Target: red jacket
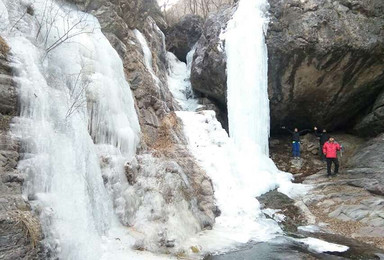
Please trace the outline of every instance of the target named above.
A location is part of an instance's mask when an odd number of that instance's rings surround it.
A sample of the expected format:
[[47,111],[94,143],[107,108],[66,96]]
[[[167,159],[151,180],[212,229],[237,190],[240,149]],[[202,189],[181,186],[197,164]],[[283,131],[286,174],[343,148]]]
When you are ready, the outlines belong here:
[[336,142],[330,143],[332,142],[327,141],[323,146],[323,152],[326,156],[326,158],[337,158],[337,151],[340,151],[341,148],[339,144]]

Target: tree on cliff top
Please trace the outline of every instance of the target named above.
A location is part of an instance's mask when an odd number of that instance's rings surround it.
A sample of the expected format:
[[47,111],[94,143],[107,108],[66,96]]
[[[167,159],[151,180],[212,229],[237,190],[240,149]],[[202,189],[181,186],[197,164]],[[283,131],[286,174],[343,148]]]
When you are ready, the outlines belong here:
[[172,25],[180,20],[180,18],[188,14],[198,15],[206,19],[211,12],[215,12],[225,5],[233,4],[234,0],[158,0],[162,11],[168,25]]

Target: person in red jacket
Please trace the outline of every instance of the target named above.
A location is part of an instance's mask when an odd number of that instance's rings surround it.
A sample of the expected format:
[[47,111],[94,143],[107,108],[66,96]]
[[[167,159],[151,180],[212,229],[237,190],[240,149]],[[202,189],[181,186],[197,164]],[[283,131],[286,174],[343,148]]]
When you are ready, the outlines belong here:
[[336,142],[335,141],[333,137],[331,137],[330,136],[329,141],[325,142],[323,146],[323,152],[326,158],[327,166],[327,175],[328,177],[331,176],[331,170],[332,162],[334,163],[335,167],[335,172],[334,170],[335,176],[338,172],[339,166],[339,164],[337,156],[337,151],[339,151],[341,150],[341,146]]

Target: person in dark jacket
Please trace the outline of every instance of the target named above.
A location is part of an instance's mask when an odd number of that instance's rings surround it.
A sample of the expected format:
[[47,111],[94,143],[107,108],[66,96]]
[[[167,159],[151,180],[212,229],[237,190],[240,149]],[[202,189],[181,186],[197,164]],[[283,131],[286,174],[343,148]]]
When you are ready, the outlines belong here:
[[324,130],[323,128],[322,132],[318,132],[318,129],[315,125],[314,130],[314,132],[316,137],[319,137],[319,141],[320,145],[319,149],[320,151],[320,157],[322,161],[325,161],[325,156],[323,152],[323,147],[324,143],[328,141],[329,140],[329,136],[325,128]]
[[328,142],[327,140],[323,146],[323,153],[325,154],[327,163],[327,176],[330,177],[331,175],[331,171],[332,161],[335,165],[335,169],[334,173],[335,175],[338,174],[339,164],[337,156],[337,151],[340,151],[342,148],[343,147],[336,142],[335,141],[333,137],[330,137]]
[[305,129],[300,131],[298,131],[298,128],[294,128],[294,130],[287,129],[285,126],[280,127],[285,130],[286,130],[292,134],[292,154],[295,159],[298,158],[296,159],[300,158],[300,135],[303,135],[310,131],[309,129]]

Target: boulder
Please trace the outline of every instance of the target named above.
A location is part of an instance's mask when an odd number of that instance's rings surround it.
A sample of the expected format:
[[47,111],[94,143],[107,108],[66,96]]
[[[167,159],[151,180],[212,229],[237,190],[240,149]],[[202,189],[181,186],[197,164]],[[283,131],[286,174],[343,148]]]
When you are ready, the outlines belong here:
[[382,134],[370,140],[369,140],[358,147],[355,152],[350,158],[346,164],[348,176],[348,184],[352,186],[359,187],[363,188],[371,193],[384,196],[384,177],[383,173],[384,163],[384,159],[382,155],[384,152],[384,134]]
[[[350,128],[368,113],[375,113],[364,121],[366,132],[379,132],[384,130],[379,121],[381,114],[380,100],[372,110],[372,105],[384,87],[384,26],[384,2],[380,0],[361,1],[341,0],[332,1],[320,0],[270,0],[270,21],[266,39],[268,50],[269,93],[271,112],[271,131],[277,131],[280,125],[303,128],[318,125],[330,130]],[[191,83],[194,89],[225,106],[226,102],[226,72],[225,54],[221,48],[224,44],[219,36],[237,7],[231,7],[209,17],[204,26],[203,33],[198,42],[192,67]],[[375,128],[369,128],[373,124],[377,124]]]
[[348,167],[351,169],[366,169],[358,172],[369,172],[369,168],[373,172],[377,171],[384,169],[384,159],[382,155],[384,154],[384,133],[364,143],[356,149],[355,153],[348,162]]
[[296,232],[298,227],[306,224],[304,213],[295,205],[295,201],[290,198],[284,194],[279,192],[276,190],[272,190],[262,195],[257,198],[260,203],[261,203],[261,207],[264,211],[269,212],[265,209],[272,209],[285,217],[279,223],[283,230],[289,232]]
[[176,57],[180,60],[186,62],[186,58],[187,54],[199,39],[202,33],[204,23],[203,18],[197,15],[187,15],[182,17],[180,21],[171,27],[167,29],[166,33],[166,46],[167,50],[175,54]]

